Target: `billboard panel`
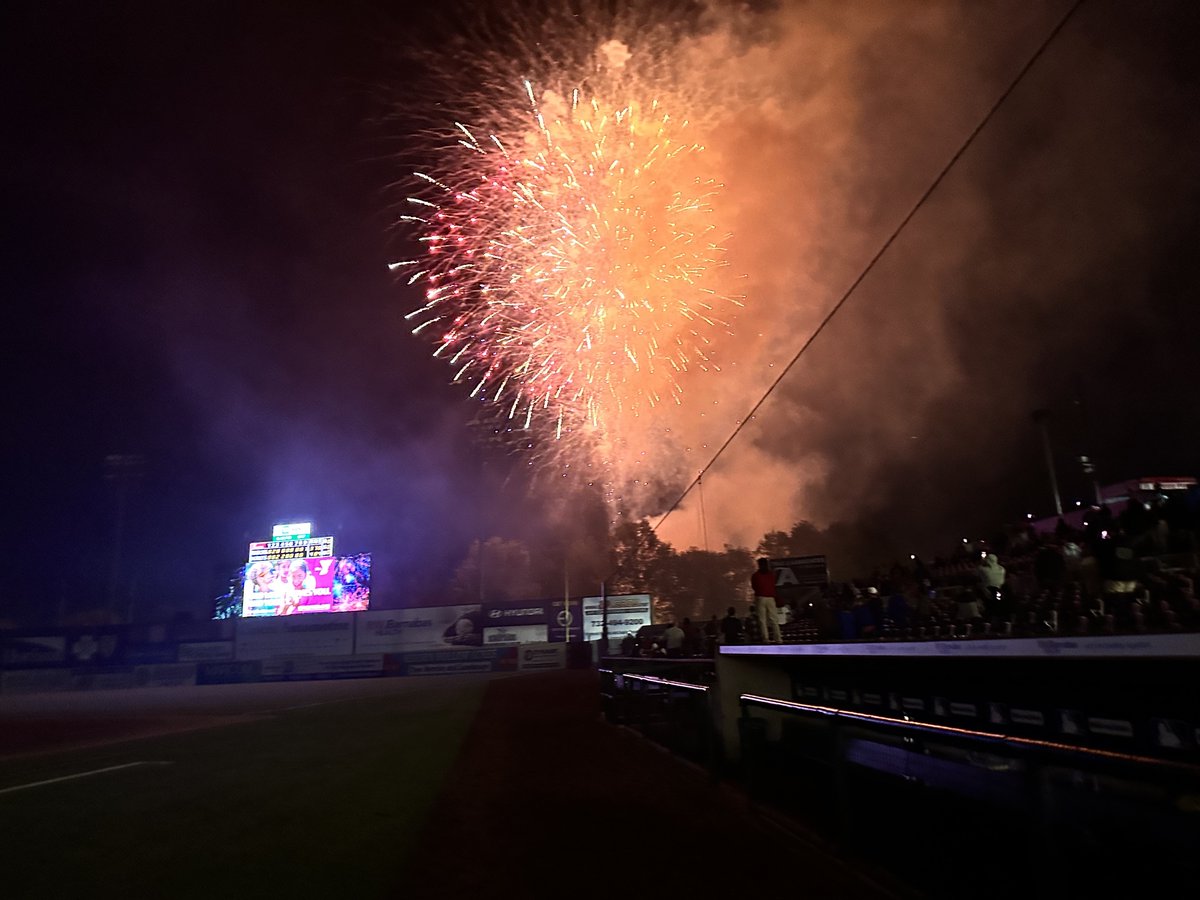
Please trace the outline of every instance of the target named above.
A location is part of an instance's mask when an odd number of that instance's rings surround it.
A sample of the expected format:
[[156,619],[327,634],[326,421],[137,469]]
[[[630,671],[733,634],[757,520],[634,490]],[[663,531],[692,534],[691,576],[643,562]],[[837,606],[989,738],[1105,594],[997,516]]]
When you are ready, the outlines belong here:
[[483,608],[487,627],[522,625],[544,625],[548,623],[551,617],[551,609],[549,605],[544,603],[528,603],[519,605],[508,604],[500,605],[487,604]]
[[197,642],[180,643],[178,651],[178,658],[180,662],[193,662],[225,661],[234,659],[234,645],[232,641],[205,641]]
[[789,605],[795,614],[805,614],[810,607],[821,599],[823,590],[827,588],[829,583],[827,559],[825,555],[811,555],[774,559],[770,559],[770,567],[776,577],[776,597],[780,606]]
[[393,652],[420,649],[476,648],[483,645],[483,627],[485,620],[480,604],[398,610],[383,610],[364,613],[356,617],[356,646],[359,653]]
[[100,626],[93,629],[78,629],[68,635],[66,645],[68,663],[75,665],[113,665],[121,663],[124,659],[125,641],[125,629],[120,626]]
[[169,687],[195,685],[196,681],[196,665],[188,663],[138,665],[134,667],[133,678],[135,685],[139,687]]
[[776,574],[777,588],[792,586],[804,588],[812,587],[821,588],[827,587],[829,582],[827,558],[824,554],[773,559],[770,560],[770,567]]
[[545,643],[548,638],[548,625],[517,625],[494,627],[488,627],[484,629],[484,644],[489,646],[510,644],[509,645],[532,643]]
[[298,617],[265,617],[239,620],[236,634],[235,651],[238,660],[258,660],[281,656],[306,655],[339,656],[353,653],[354,617],[333,613],[327,613]]
[[370,654],[332,657],[285,657],[263,661],[261,672],[263,681],[300,680],[316,680],[348,678],[373,677],[383,675],[383,654]]
[[71,670],[63,668],[33,669],[0,672],[0,693],[6,694],[15,693],[35,693],[70,690],[72,685]]
[[566,647],[562,644],[543,644],[541,645],[528,645],[520,648],[518,652],[518,671],[525,671],[566,668]]
[[0,667],[5,668],[29,667],[33,668],[65,663],[67,654],[66,645],[68,640],[64,634],[54,635],[31,635],[7,637],[0,642]]
[[549,641],[554,642],[577,641],[582,640],[582,617],[578,599],[570,600],[555,600],[551,602],[549,611],[550,615],[548,633]]
[[385,669],[396,670],[399,674],[410,675],[461,674],[513,671],[517,664],[517,647],[494,647],[490,648],[471,648],[464,651],[431,650],[390,655],[385,658]]
[[583,640],[588,641],[600,640],[605,620],[605,610],[607,610],[607,625],[610,638],[622,638],[627,634],[637,632],[642,626],[652,624],[652,602],[649,594],[632,594],[628,595],[614,595],[603,599],[599,597],[583,597]]
[[371,554],[362,554],[351,557],[315,557],[254,562],[246,567],[242,612],[242,618],[318,613],[362,611],[369,607]]
[[244,683],[251,683],[259,681],[261,677],[261,662],[257,660],[248,661],[206,662],[197,663],[196,684],[201,685]]

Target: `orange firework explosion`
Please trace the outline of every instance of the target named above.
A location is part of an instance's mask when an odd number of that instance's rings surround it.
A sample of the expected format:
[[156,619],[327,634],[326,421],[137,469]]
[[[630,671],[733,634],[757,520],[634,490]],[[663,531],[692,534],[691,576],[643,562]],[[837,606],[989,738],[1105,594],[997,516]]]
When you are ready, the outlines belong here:
[[[722,185],[709,174],[710,162],[685,113],[618,66],[577,81],[589,87],[560,93],[525,81],[496,103],[509,111],[487,130],[456,122],[456,140],[431,171],[416,173],[424,189],[408,199],[407,220],[419,226],[423,254],[395,265],[410,270],[409,283],[423,285],[426,303],[410,313],[414,333],[433,339],[435,356],[451,363],[454,379],[492,407],[498,430],[554,438],[552,455],[564,460],[594,459],[629,441],[634,423],[665,403],[681,404],[685,374],[717,370],[710,345],[740,301],[720,290],[727,235],[718,230]],[[620,63],[623,46],[612,41],[600,50]]]

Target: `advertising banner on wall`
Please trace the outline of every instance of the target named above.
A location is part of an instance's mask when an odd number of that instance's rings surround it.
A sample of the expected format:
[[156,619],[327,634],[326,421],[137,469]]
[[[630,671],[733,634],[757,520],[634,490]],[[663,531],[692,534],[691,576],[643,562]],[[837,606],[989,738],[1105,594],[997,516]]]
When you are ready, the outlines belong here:
[[579,641],[583,640],[582,617],[579,599],[566,600],[554,600],[549,605],[548,639],[552,642]]
[[257,660],[247,660],[245,661],[226,661],[202,662],[196,664],[196,684],[201,685],[244,683],[252,683],[260,680],[262,663]]
[[610,639],[619,639],[630,633],[636,633],[642,626],[652,624],[652,602],[649,594],[631,594],[627,595],[614,595],[606,598],[596,597],[583,597],[583,640],[588,641],[600,640],[605,620],[605,610],[607,610],[607,626]]
[[483,609],[486,627],[522,625],[544,625],[548,623],[551,617],[550,605],[541,603],[524,604],[485,605]]
[[357,614],[356,620],[356,651],[360,653],[377,653],[424,649],[459,649],[483,646],[484,616],[479,604],[397,610],[380,610]]
[[67,638],[66,649],[68,662],[74,665],[97,666],[120,664],[124,658],[125,634],[122,626],[103,626],[93,629],[82,629],[72,632]]
[[72,683],[71,670],[64,668],[55,668],[51,669],[29,669],[0,672],[0,694],[27,693],[38,693],[71,689]]
[[385,659],[385,669],[405,675],[463,674],[484,673],[499,671],[512,671],[516,666],[517,647],[494,647],[459,650],[437,650],[402,653]]
[[205,641],[183,643],[179,644],[178,657],[179,662],[199,662],[232,660],[234,656],[234,643],[230,641]]
[[175,643],[161,642],[155,643],[126,643],[124,658],[125,663],[136,665],[170,664],[177,662],[178,647]]
[[542,643],[547,642],[548,626],[543,625],[516,625],[505,627],[488,627],[484,629],[484,645],[489,646],[511,644],[511,645],[537,642]]
[[193,685],[196,681],[196,665],[187,663],[177,663],[175,664],[139,665],[134,667],[133,678],[135,685],[139,687],[172,687]]
[[354,627],[353,617],[337,613],[325,613],[290,617],[269,617],[238,620],[235,642],[235,652],[238,660],[250,660],[293,655],[345,655],[353,653]]
[[66,635],[34,635],[5,637],[0,643],[0,668],[32,668],[66,663]]
[[527,644],[518,649],[517,667],[521,671],[561,669],[566,668],[566,648],[563,643],[549,644]]
[[376,677],[383,674],[383,654],[367,654],[350,656],[282,658],[263,661],[261,672],[263,681],[288,680],[315,680],[345,678]]

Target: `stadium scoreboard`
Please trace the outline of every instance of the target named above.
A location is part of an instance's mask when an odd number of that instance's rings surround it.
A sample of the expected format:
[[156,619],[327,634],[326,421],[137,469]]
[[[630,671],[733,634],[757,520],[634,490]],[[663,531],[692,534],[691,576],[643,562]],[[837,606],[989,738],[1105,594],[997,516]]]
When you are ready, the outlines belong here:
[[334,536],[323,537],[255,542],[249,543],[249,563],[333,556]]

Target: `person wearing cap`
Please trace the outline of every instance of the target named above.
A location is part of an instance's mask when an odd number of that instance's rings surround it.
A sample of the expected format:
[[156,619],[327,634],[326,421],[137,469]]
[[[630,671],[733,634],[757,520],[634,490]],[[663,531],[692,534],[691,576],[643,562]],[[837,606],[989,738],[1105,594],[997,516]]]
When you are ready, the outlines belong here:
[[776,576],[769,566],[769,560],[761,557],[757,562],[757,569],[750,578],[754,601],[754,608],[762,640],[767,643],[781,643],[782,638],[778,618],[778,611],[776,603]]

